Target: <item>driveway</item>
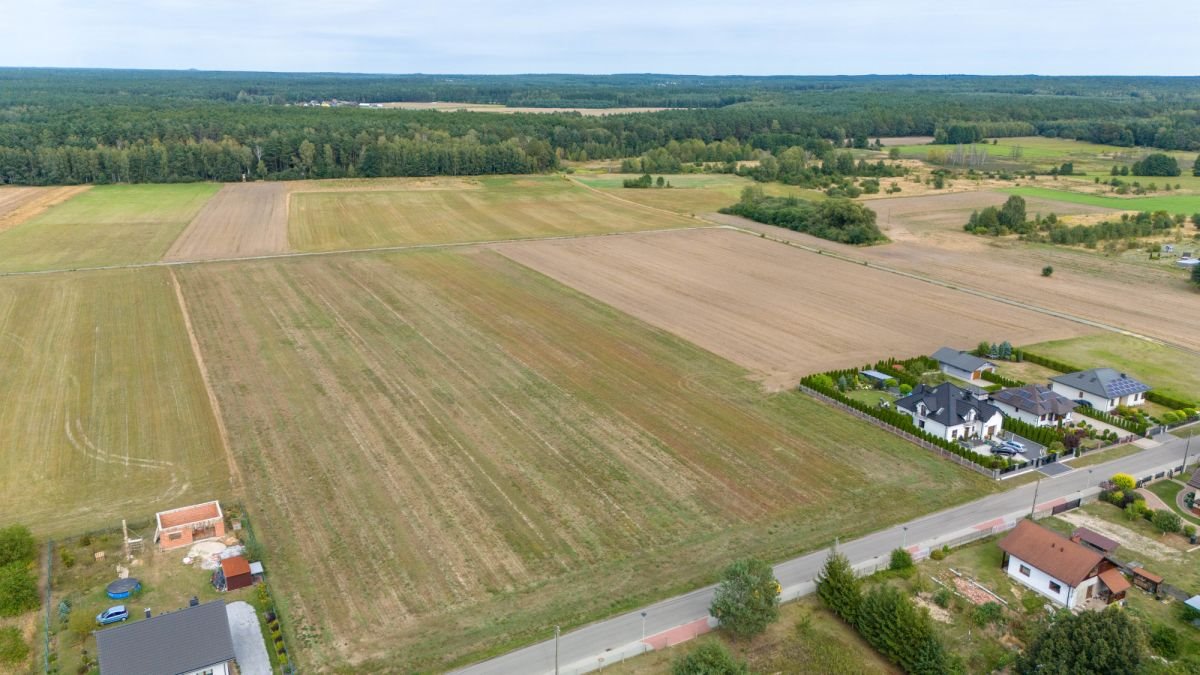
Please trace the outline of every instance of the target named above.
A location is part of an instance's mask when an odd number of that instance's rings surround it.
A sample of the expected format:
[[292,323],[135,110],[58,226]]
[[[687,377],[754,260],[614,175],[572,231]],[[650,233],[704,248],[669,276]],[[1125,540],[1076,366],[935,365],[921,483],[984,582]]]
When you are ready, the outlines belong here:
[[272,669],[257,617],[254,608],[243,600],[225,605],[230,626],[230,630],[238,666],[242,675],[272,675]]

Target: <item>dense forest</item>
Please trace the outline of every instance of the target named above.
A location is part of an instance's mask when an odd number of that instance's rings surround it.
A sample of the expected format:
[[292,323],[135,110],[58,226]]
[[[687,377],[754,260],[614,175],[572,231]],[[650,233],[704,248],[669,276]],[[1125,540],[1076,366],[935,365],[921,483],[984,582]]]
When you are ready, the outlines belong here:
[[[262,179],[318,177],[505,173],[549,171],[565,160],[668,157],[666,164],[733,161],[768,155],[780,157],[795,147],[822,160],[835,146],[864,146],[879,136],[930,135],[947,144],[986,137],[1038,134],[1117,144],[1191,150],[1200,150],[1200,78],[1087,78],[932,76],[799,77],[709,77],[658,75],[575,76],[567,75],[475,76],[308,74],[34,69],[0,69],[0,183],[37,184]],[[590,117],[576,113],[510,114],[301,107],[298,102],[335,99],[354,102],[407,101],[455,101],[539,107],[588,107],[648,106],[678,108],[661,112]],[[648,161],[640,170],[661,171],[660,165]]]

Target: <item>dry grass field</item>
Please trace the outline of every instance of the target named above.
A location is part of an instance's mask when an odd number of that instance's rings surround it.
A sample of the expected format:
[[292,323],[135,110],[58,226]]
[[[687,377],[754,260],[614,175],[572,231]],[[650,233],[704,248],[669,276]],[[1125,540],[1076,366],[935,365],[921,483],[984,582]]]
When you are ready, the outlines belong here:
[[162,507],[229,495],[228,467],[166,270],[125,270],[119,271],[0,279],[0,367],[5,383],[0,390],[0,511],[5,522],[26,522],[40,535],[54,536],[119,525],[120,518],[146,519]]
[[633,189],[623,188],[623,180],[639,177],[632,174],[607,173],[575,175],[573,179],[587,186],[601,190],[615,197],[660,209],[664,209],[683,214],[701,214],[721,209],[737,202],[743,189],[756,184],[767,194],[773,196],[796,196],[806,199],[824,199],[825,195],[818,191],[775,183],[756,183],[749,179],[729,174],[660,174],[671,183],[672,188]]
[[[584,234],[598,234],[696,225],[694,221],[611,200],[556,176],[486,177],[476,180],[477,189],[437,189],[439,180],[410,183],[416,188],[389,190],[361,190],[296,192],[291,195],[291,246],[298,251],[323,251]],[[454,184],[461,184],[461,179],[449,179]]]
[[158,261],[208,199],[219,190],[220,185],[205,183],[165,185],[119,185],[97,186],[44,211],[39,215],[0,233],[0,272],[69,269]]
[[165,259],[173,261],[255,256],[287,252],[288,248],[288,185],[281,183],[262,182],[225,184],[204,206],[166,253]]
[[898,276],[813,254],[741,233],[722,229],[596,239],[515,243],[496,247],[505,255],[626,312],[757,372],[771,389],[792,385],[804,374],[836,367],[852,367],[884,357],[929,353],[943,345],[968,346],[996,336],[1044,336],[1067,337],[1087,332],[1082,326]]
[[19,224],[50,207],[67,200],[87,190],[89,186],[62,186],[60,187],[8,187],[0,188],[0,232]]
[[[991,206],[1000,207],[1010,195],[995,191],[974,191],[906,197],[883,198],[868,200],[865,205],[877,212],[877,223],[887,236],[894,241],[936,239],[947,234],[969,236],[961,230],[972,212]],[[1108,208],[1026,197],[1026,211],[1031,217],[1037,214],[1046,215],[1052,212],[1059,216],[1089,214],[1105,214],[1117,212]]]
[[[275,588],[282,593],[305,668],[364,672],[438,670],[544,636],[552,624],[577,625],[640,602],[691,589],[709,579],[731,556],[755,554],[777,559],[996,489],[985,479],[796,393],[769,395],[739,367],[486,250],[460,249],[198,265],[178,270],[271,564]],[[888,493],[887,510],[876,507],[879,493]]]

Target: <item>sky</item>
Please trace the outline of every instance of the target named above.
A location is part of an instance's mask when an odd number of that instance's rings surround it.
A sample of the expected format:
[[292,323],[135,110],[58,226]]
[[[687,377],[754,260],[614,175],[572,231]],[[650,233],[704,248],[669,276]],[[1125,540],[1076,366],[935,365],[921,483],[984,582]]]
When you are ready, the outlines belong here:
[[43,0],[0,0],[0,66],[82,67],[388,73],[535,73],[824,74],[902,73],[1200,75],[1200,60],[1192,49],[1200,29],[1198,0],[1161,0],[1141,7],[1126,0],[832,0],[826,1],[692,0],[514,1],[439,0]]

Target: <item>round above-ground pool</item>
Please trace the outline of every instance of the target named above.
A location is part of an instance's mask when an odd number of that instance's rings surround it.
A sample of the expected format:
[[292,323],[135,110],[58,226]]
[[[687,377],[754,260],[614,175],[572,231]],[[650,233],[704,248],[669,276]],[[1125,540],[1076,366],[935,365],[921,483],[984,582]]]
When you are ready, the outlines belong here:
[[116,580],[108,585],[106,591],[109,598],[116,599],[121,599],[130,597],[132,593],[140,589],[140,581],[135,578],[125,578]]

